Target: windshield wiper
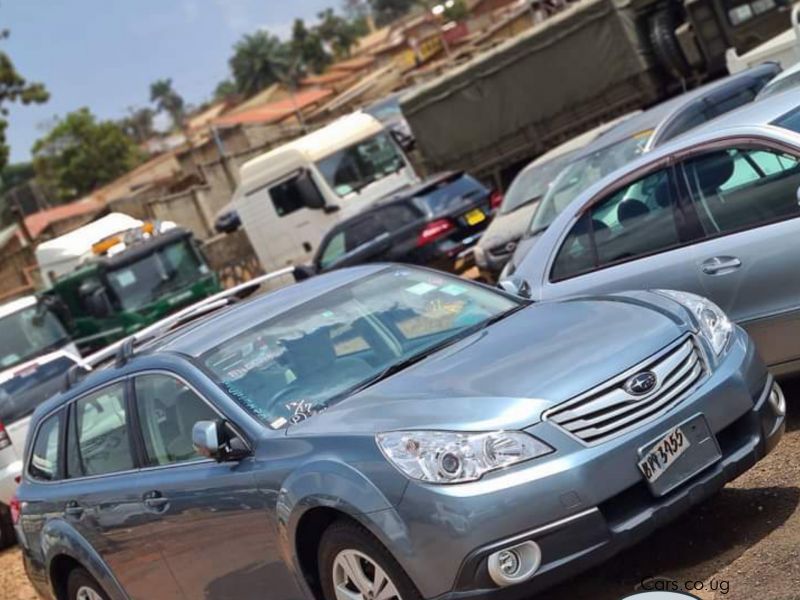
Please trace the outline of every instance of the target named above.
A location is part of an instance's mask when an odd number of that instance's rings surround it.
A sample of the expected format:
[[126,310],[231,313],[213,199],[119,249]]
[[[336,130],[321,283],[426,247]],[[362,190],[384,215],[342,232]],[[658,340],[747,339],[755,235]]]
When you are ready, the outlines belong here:
[[325,407],[340,398],[355,394],[406,369],[432,355],[506,318],[528,306],[531,302],[523,302],[510,309],[464,329],[452,336],[441,341],[389,366],[374,376],[338,394],[324,403]]

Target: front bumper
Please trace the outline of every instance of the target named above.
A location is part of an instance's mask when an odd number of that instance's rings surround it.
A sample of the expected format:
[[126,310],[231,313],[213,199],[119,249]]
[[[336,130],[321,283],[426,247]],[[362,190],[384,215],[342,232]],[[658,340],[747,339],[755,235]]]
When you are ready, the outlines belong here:
[[[559,451],[550,456],[464,486],[410,485],[397,511],[406,524],[411,545],[409,555],[397,557],[426,598],[452,599],[525,595],[541,590],[604,560],[645,537],[719,489],[752,466],[775,446],[784,431],[784,419],[767,399],[774,384],[745,334],[739,329],[726,356],[699,388],[655,422],[593,447],[582,446],[551,423],[541,423],[528,430]],[[721,458],[663,497],[653,496],[636,467],[638,449],[700,413],[704,416],[721,449]],[[542,563],[535,575],[524,583],[499,589],[488,575],[487,560],[490,553],[525,540],[534,540],[542,550]]]

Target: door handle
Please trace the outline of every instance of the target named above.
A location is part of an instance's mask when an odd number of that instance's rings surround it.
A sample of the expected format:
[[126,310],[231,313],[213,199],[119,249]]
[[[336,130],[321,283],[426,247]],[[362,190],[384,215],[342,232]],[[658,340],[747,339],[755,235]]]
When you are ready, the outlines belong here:
[[169,499],[165,497],[158,491],[154,490],[145,494],[143,498],[143,502],[146,508],[155,512],[163,512],[167,507],[169,503]]
[[716,256],[705,261],[701,264],[701,268],[704,273],[710,275],[717,275],[730,272],[741,267],[741,260],[736,257],[728,256]]
[[86,510],[75,501],[71,501],[66,504],[64,511],[65,515],[72,518],[76,519],[80,519]]

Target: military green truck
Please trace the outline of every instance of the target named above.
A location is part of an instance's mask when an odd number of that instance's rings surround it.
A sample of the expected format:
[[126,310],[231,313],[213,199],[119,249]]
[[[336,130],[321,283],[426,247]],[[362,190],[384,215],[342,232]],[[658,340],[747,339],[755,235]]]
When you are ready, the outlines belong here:
[[87,237],[79,230],[70,234],[70,239],[91,243],[91,249],[80,263],[70,271],[54,276],[50,287],[42,295],[43,300],[59,314],[70,336],[84,354],[106,346],[143,328],[182,308],[215,294],[221,290],[217,275],[210,269],[191,231],[177,226],[163,230],[156,224],[144,223],[140,226],[95,240]]
[[411,127],[428,171],[465,170],[504,186],[522,166],[537,155],[611,118],[645,107],[725,73],[725,54],[728,47],[743,53],[790,26],[790,6],[787,0],[578,0],[562,12],[400,98],[402,110]]

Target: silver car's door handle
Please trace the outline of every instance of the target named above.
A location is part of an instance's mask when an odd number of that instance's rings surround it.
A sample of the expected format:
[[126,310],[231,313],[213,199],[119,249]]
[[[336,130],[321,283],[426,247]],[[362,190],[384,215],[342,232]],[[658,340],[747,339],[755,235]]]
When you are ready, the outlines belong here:
[[701,264],[701,268],[703,272],[709,275],[715,275],[727,273],[739,268],[742,264],[740,259],[730,256],[719,256],[708,259]]

